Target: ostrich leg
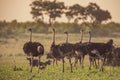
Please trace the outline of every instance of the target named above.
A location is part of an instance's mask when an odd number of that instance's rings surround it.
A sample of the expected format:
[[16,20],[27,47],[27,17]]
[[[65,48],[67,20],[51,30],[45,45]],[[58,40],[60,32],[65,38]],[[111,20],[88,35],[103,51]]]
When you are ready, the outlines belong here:
[[39,74],[40,64],[40,56],[38,56],[38,72]]
[[71,71],[71,74],[73,72],[72,67],[71,58],[69,58],[69,62]]
[[64,72],[64,58],[62,58],[62,68],[63,66],[62,72]]
[[32,72],[33,64],[33,56],[31,56],[31,61],[30,72]]
[[77,68],[78,58],[76,56],[74,66],[77,70]]

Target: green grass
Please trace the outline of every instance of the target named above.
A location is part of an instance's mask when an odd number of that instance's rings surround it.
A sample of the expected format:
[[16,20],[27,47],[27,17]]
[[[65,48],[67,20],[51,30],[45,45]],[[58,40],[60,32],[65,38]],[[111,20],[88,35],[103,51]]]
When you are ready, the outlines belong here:
[[[0,80],[120,80],[120,70],[119,70],[120,68],[117,67],[110,69],[110,67],[105,66],[105,72],[99,72],[98,69],[94,69],[90,70],[89,71],[88,66],[89,65],[85,64],[85,68],[83,69],[80,68],[80,65],[78,65],[78,69],[74,68],[76,67],[73,68],[74,72],[72,73],[70,73],[69,65],[67,59],[66,62],[65,67],[65,71],[66,72],[62,73],[62,66],[60,61],[57,67],[55,64],[54,66],[52,65],[47,66],[46,69],[42,70],[41,69],[39,73],[37,73],[37,67],[35,67],[34,66],[33,71],[31,74],[29,71],[29,67],[28,63],[25,59],[24,57],[17,57],[16,60],[17,63],[16,64],[17,68],[22,68],[22,70],[15,71],[13,70],[14,66],[13,62],[12,61],[12,57],[7,58],[7,57],[4,59],[9,59],[3,62],[1,62],[0,71]],[[3,60],[2,58],[1,60]],[[6,62],[8,63],[5,63]]]
[[[93,70],[88,70],[89,64],[88,56],[85,57],[85,67],[83,70],[78,63],[77,70],[74,66],[73,69],[73,73],[70,73],[70,71],[69,64],[67,58],[65,61],[65,71],[66,72],[62,73],[62,65],[61,61],[58,62],[58,66],[56,65],[53,66],[52,64],[48,66],[43,70],[39,70],[41,71],[38,73],[37,72],[37,67],[34,67],[32,73],[29,72],[29,63],[26,59],[26,57],[24,53],[23,52],[22,48],[25,42],[29,41],[29,34],[26,34],[22,36],[18,36],[14,38],[9,39],[5,39],[1,38],[0,41],[0,80],[120,80],[120,67],[116,67],[112,68],[108,66],[105,66],[105,71],[103,72],[99,72],[99,70],[94,68],[91,69]],[[33,41],[37,41],[40,42],[44,45],[45,49],[45,54],[49,52],[50,46],[52,42],[52,34],[47,34],[49,35],[43,34],[33,34]],[[74,42],[79,42],[80,36],[80,34],[70,34],[69,37],[69,42],[76,43]],[[57,34],[56,37],[56,42],[57,44],[65,42],[65,40],[66,36],[63,34]],[[105,38],[92,38],[92,41],[95,42],[107,42],[110,38],[103,37]],[[13,70],[14,66],[14,60],[15,60],[17,68],[21,68],[22,70],[15,71]],[[119,38],[111,38],[116,42],[114,43],[120,45],[120,43]],[[41,61],[46,61],[46,54],[41,59]],[[88,37],[87,36],[84,38],[84,42],[88,41]],[[75,59],[71,60],[74,61],[74,60]]]

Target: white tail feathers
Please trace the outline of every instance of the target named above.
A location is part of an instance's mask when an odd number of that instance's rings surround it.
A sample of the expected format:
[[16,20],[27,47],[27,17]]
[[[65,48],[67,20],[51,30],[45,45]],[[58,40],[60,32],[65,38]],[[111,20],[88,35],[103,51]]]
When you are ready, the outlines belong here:
[[38,52],[40,52],[41,46],[38,46],[37,49]]

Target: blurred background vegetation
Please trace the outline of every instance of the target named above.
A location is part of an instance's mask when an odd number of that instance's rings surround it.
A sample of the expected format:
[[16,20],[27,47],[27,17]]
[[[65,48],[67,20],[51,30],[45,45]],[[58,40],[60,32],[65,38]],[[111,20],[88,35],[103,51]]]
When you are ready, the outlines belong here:
[[[10,22],[2,21],[0,21],[0,38],[9,38],[17,36],[20,36],[26,33],[28,28],[32,28],[34,33],[45,33],[46,35],[46,27],[42,26],[40,23],[30,22],[17,22],[17,20],[14,20]],[[93,27],[93,32],[94,32],[93,36],[96,37],[102,37],[100,36],[106,37],[104,36],[109,37],[120,37],[120,23],[110,22],[109,23],[96,25],[99,26],[94,28]],[[54,28],[56,29],[57,33],[63,33],[64,31],[68,31],[70,33],[79,33],[82,28],[85,32],[86,32],[90,30],[91,29],[90,26],[85,26],[85,24],[84,23],[80,24],[72,23],[59,23],[57,22],[52,25],[53,26],[48,27],[48,33],[51,33],[51,29]]]

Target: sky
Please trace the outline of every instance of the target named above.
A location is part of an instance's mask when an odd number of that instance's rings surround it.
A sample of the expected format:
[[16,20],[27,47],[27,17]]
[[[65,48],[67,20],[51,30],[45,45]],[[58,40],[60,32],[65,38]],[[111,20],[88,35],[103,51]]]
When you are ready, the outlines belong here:
[[[31,9],[29,5],[33,0],[0,0],[0,20],[2,20],[11,21],[16,19],[18,22],[33,21],[32,16],[30,13]],[[114,21],[120,23],[120,9],[119,11],[120,5],[120,0],[56,0],[59,1],[65,2],[66,5],[72,5],[77,3],[83,6],[86,6],[91,2],[97,3],[100,7],[101,9],[106,10],[107,10],[111,13],[112,19],[111,21]],[[64,21],[68,19],[62,18],[58,20],[63,21]]]

